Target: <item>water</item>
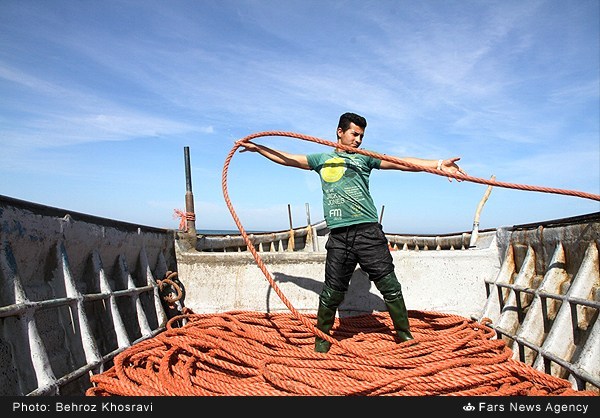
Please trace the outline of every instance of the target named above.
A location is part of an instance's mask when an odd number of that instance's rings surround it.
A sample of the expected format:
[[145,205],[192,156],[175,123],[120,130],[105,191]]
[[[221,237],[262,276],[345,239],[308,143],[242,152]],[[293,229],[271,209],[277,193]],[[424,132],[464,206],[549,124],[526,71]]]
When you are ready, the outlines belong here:
[[[196,234],[205,235],[240,235],[240,231],[236,229],[226,229],[222,230],[214,229],[202,229],[195,231],[198,233]],[[246,231],[246,233],[251,234],[253,233],[256,234],[260,233],[264,233],[266,231]]]

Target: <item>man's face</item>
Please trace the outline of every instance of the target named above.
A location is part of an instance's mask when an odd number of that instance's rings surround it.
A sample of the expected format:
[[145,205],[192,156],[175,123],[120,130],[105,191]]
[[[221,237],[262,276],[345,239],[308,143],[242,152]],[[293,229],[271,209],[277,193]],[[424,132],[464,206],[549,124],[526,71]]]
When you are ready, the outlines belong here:
[[338,143],[349,146],[355,148],[359,148],[362,142],[364,135],[364,129],[360,127],[353,123],[351,123],[349,128],[345,132],[339,127],[337,131],[338,137]]

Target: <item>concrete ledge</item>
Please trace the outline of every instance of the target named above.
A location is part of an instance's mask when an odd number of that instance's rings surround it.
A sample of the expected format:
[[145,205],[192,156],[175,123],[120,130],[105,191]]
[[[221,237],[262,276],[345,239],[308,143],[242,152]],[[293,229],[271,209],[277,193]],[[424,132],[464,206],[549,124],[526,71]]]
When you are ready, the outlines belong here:
[[[481,312],[487,297],[483,283],[497,276],[500,264],[496,245],[481,250],[445,251],[392,251],[397,275],[403,287],[404,296],[409,310],[432,310],[469,317]],[[190,251],[177,247],[179,277],[186,287],[185,305],[197,313],[223,312],[233,310],[274,311],[288,311],[287,303],[279,297],[251,253],[247,252],[229,253],[213,253]],[[314,313],[318,305],[318,298],[324,281],[325,252],[310,253],[258,253],[266,270],[289,304],[299,311]],[[357,268],[351,281],[351,286],[339,311],[341,316],[385,310],[385,306],[380,294],[361,269]]]

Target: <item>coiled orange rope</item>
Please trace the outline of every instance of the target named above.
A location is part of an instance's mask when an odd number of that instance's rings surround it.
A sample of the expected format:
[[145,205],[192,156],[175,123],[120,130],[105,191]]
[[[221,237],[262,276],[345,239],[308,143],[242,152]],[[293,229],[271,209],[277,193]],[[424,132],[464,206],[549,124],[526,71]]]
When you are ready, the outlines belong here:
[[[86,391],[88,396],[384,396],[595,396],[595,391],[574,391],[569,381],[549,375],[511,359],[512,353],[502,340],[495,339],[495,332],[487,326],[458,316],[432,312],[410,311],[411,330],[416,339],[399,345],[394,341],[389,314],[380,313],[336,319],[332,335],[344,339],[344,344],[333,345],[328,354],[314,353],[314,336],[297,317],[289,313],[270,313],[235,311],[221,314],[190,314],[172,318],[167,325],[167,330],[124,351],[114,358],[114,366],[104,373],[90,377],[94,386]],[[347,354],[349,346],[353,352],[369,353],[361,357]],[[315,315],[306,315],[306,320],[315,322]],[[181,328],[178,324],[182,319],[188,322]]]
[[[268,313],[237,311],[219,314],[199,314],[189,313],[172,318],[163,333],[132,346],[115,357],[114,366],[104,373],[91,376],[92,387],[85,393],[89,396],[285,396],[293,395],[426,396],[437,395],[470,396],[478,395],[515,396],[598,396],[596,392],[588,390],[574,391],[569,381],[543,373],[523,363],[512,360],[512,352],[485,322],[479,323],[459,316],[423,311],[409,311],[411,330],[415,340],[397,344],[394,338],[391,321],[387,312],[336,319],[331,336],[323,333],[315,327],[315,315],[301,315],[280,290],[245,231],[233,207],[227,191],[227,173],[231,158],[243,142],[262,136],[289,136],[345,149],[350,147],[290,132],[262,132],[247,137],[237,142],[228,155],[223,168],[223,193],[230,212],[258,266],[262,271],[273,289],[291,313]],[[579,192],[504,183],[457,174],[453,175],[419,167],[424,171],[468,181],[514,188],[564,194],[600,200],[600,196]],[[328,354],[314,353],[315,334],[333,344]],[[349,150],[411,166],[394,158],[360,150]]]

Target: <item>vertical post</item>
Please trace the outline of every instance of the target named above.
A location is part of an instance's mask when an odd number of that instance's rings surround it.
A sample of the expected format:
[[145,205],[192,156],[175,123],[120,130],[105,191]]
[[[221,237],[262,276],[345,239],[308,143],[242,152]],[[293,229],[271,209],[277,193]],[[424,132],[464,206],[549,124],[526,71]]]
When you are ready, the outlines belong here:
[[186,210],[187,233],[191,236],[196,236],[195,216],[194,207],[194,201],[192,187],[189,147],[185,145],[184,150],[185,173],[186,179],[186,191],[185,198]]
[[[493,187],[489,184],[483,196],[478,205],[474,218],[472,231],[469,246],[471,248],[475,247],[478,238],[479,228],[479,222],[481,210],[488,199]],[[491,181],[495,180],[495,175],[491,175]]]
[[311,222],[309,204],[305,203],[306,212],[307,220],[307,229],[308,227],[307,241],[305,245],[308,245],[308,239],[310,235],[310,237],[312,241],[312,246],[313,252],[316,252],[318,247],[317,242],[317,237]]
[[291,206],[292,205],[288,204],[288,212],[290,228],[290,234],[288,244],[288,251],[294,251],[295,243],[294,236],[294,232],[292,220]]
[[384,213],[385,205],[382,205],[382,207],[379,219],[379,223],[382,224],[383,215]]

